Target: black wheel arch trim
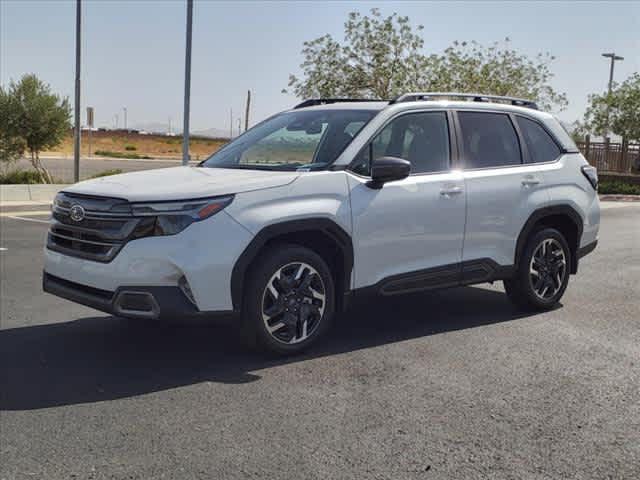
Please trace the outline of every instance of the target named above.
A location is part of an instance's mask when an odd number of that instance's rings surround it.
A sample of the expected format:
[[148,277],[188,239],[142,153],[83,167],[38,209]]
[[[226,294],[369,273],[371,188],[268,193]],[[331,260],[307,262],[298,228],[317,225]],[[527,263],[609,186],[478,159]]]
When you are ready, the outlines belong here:
[[576,273],[578,264],[579,254],[579,244],[580,246],[583,230],[583,220],[580,214],[572,207],[565,204],[543,207],[534,211],[529,217],[522,228],[517,241],[515,255],[515,265],[519,265],[520,258],[523,253],[527,240],[533,231],[536,224],[547,217],[559,215],[563,215],[569,218],[577,228],[577,236],[575,245],[569,245],[572,249],[570,273]]
[[598,240],[596,240],[580,248],[577,253],[578,259],[579,259],[587,255],[597,248]]
[[354,261],[354,250],[351,236],[339,225],[331,219],[322,217],[291,220],[268,225],[258,232],[242,253],[233,267],[231,279],[231,289],[232,303],[234,312],[241,312],[245,278],[248,269],[262,248],[270,241],[283,235],[307,232],[318,232],[333,240],[334,244],[339,248],[342,254],[343,266],[343,277],[335,286],[344,290],[342,295],[338,294],[336,300],[338,306],[342,306],[342,299],[350,290],[351,277]]

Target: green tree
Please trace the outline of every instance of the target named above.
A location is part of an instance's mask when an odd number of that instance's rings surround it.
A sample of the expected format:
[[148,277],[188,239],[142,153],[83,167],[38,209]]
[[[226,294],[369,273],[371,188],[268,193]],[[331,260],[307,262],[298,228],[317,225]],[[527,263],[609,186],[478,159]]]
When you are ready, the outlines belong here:
[[611,132],[629,140],[640,141],[640,73],[636,72],[619,85],[614,86],[610,96],[608,93],[589,95],[589,105],[585,113],[582,130],[598,135],[606,136]]
[[16,104],[13,98],[0,86],[0,164],[4,167],[11,164],[21,157],[24,153],[26,147],[25,140],[12,134],[13,128],[13,123],[17,117],[13,113],[16,108]]
[[297,97],[356,97],[389,99],[408,91],[451,91],[520,96],[537,101],[544,108],[564,108],[567,104],[566,96],[555,91],[549,83],[553,76],[550,65],[555,58],[547,53],[531,58],[512,49],[508,38],[502,47],[498,42],[486,48],[475,42],[455,42],[440,55],[424,53],[424,41],[421,36],[422,26],[413,27],[408,18],[395,13],[384,18],[377,9],[372,9],[370,16],[351,11],[344,26],[344,42],[340,43],[329,34],[303,43],[302,79],[290,74],[288,87]]
[[6,137],[16,142],[22,141],[29,152],[32,165],[39,175],[43,182],[51,183],[52,179],[49,173],[43,165],[39,157],[41,151],[59,145],[71,127],[70,119],[71,115],[71,109],[67,98],[63,98],[51,92],[50,86],[41,81],[34,74],[26,74],[16,83],[12,81],[3,96],[8,96],[7,119],[2,121],[2,137]]
[[406,91],[411,85],[411,80],[416,78],[421,65],[426,59],[421,53],[424,42],[416,32],[422,30],[422,26],[412,28],[408,18],[395,13],[384,19],[378,9],[371,9],[371,16],[363,16],[357,12],[351,12],[344,26],[345,42],[341,44],[328,35],[304,43],[302,53],[305,61],[301,64],[304,78],[300,79],[294,75],[290,75],[288,85],[295,95],[302,98],[319,97],[354,97],[387,99]]
[[518,52],[510,46],[510,38],[505,38],[503,46],[497,42],[489,46],[483,46],[474,41],[468,42],[455,42],[440,55],[430,55],[418,84],[427,91],[444,91],[470,93],[481,93],[519,97],[535,100],[544,109],[549,110],[553,108],[564,109],[568,103],[565,93],[558,93],[550,84],[553,74],[549,65],[556,59],[549,53],[540,53],[532,58]]

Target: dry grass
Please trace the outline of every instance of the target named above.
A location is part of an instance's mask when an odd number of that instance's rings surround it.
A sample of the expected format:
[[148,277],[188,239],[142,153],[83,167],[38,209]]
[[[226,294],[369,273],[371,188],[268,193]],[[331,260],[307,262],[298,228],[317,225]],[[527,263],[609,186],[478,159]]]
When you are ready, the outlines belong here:
[[[134,133],[103,131],[91,132],[91,154],[95,155],[95,151],[106,151],[119,153],[146,156],[153,158],[166,158],[179,159],[182,155],[182,137],[173,137],[158,135],[142,135]],[[227,142],[223,139],[198,138],[190,138],[190,151],[192,160],[201,160],[207,157]],[[69,157],[73,155],[73,137],[70,133],[58,147],[42,154]],[[88,132],[82,132],[81,145],[82,156],[86,156],[89,152]]]

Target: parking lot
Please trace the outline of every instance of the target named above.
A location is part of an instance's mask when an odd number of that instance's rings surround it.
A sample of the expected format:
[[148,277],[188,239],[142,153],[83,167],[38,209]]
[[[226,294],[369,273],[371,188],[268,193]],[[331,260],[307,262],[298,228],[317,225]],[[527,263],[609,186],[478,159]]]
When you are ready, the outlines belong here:
[[4,212],[0,220],[1,299],[0,360],[0,479],[196,479],[248,478],[327,479],[485,479],[640,479],[640,202],[604,204],[599,247],[581,262],[579,275],[572,277],[560,308],[544,314],[521,314],[510,305],[500,285],[460,288],[384,301],[355,308],[337,322],[327,340],[303,356],[286,359],[267,358],[240,348],[233,325],[200,322],[172,327],[115,318],[41,292],[42,250],[47,216]]

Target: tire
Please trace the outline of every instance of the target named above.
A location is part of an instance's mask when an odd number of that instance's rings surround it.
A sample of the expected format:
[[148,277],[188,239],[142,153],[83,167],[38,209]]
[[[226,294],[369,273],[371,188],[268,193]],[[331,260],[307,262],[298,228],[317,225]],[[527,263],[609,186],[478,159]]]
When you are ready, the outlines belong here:
[[551,228],[544,228],[533,233],[528,240],[521,257],[514,277],[503,282],[506,293],[509,298],[516,306],[529,311],[542,311],[554,308],[562,297],[567,287],[569,278],[571,261],[571,251],[565,238],[558,230]]
[[270,353],[285,355],[300,353],[319,340],[329,328],[335,314],[335,291],[333,277],[326,262],[315,252],[302,246],[286,244],[272,247],[249,272],[249,279],[243,302],[243,336],[248,343]]

